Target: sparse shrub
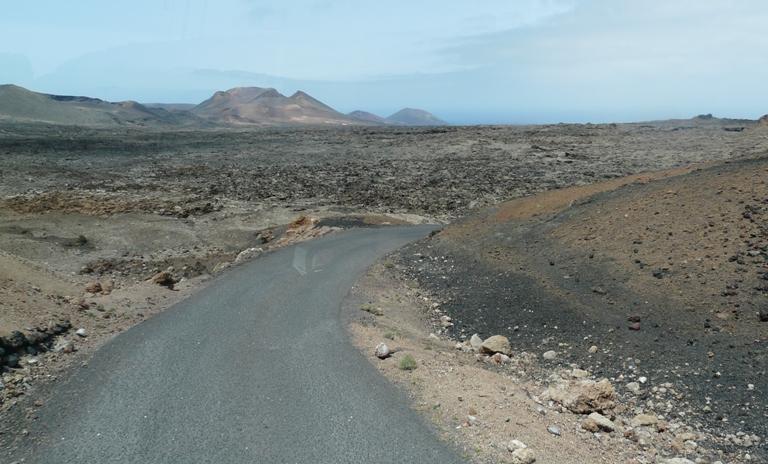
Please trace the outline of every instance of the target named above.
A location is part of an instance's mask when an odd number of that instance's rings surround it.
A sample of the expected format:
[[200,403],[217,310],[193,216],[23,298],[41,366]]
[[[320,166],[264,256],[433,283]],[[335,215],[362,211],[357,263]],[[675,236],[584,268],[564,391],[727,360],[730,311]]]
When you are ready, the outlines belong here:
[[391,340],[395,340],[396,336],[396,332],[391,330],[389,330],[384,333],[384,338]]
[[378,308],[371,304],[366,303],[366,304],[361,305],[360,309],[363,311],[367,312],[376,316],[380,316],[383,315],[383,311],[379,308]]
[[81,234],[74,238],[69,238],[61,239],[60,244],[64,247],[82,247],[88,244],[88,240],[87,237]]
[[418,367],[416,361],[412,355],[407,354],[401,358],[398,363],[398,369],[409,371],[414,370]]

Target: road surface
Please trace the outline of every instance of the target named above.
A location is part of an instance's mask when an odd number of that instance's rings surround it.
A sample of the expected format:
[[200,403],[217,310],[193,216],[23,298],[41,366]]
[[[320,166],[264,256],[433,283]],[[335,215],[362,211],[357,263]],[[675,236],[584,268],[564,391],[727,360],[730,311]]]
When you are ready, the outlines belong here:
[[463,462],[449,446],[439,441],[430,425],[409,408],[403,394],[388,383],[349,342],[343,324],[340,304],[358,276],[380,256],[430,232],[429,226],[353,230],[278,251],[224,273],[199,293],[115,338],[96,353],[87,368],[82,368],[60,387],[41,410],[33,436],[44,436],[34,448],[20,450],[25,462],[39,464],[106,463],[454,463]]

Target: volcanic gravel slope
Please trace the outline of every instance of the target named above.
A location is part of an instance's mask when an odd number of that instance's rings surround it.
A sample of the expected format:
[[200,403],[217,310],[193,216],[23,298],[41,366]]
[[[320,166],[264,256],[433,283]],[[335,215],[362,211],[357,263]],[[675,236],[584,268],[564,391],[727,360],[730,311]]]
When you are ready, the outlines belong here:
[[[499,333],[509,336],[516,350],[540,351],[555,350],[561,363],[574,363],[596,374],[624,383],[646,376],[649,388],[670,382],[679,394],[659,400],[647,392],[635,400],[651,411],[686,420],[716,434],[743,432],[768,437],[768,348],[768,156],[717,165],[681,174],[681,170],[661,174],[557,191],[505,203],[452,225],[433,237],[404,249],[398,258],[412,276],[437,299],[455,325],[447,331],[461,339],[477,332],[483,337]],[[753,454],[768,457],[764,446]],[[594,355],[587,350],[594,344],[600,349]]]

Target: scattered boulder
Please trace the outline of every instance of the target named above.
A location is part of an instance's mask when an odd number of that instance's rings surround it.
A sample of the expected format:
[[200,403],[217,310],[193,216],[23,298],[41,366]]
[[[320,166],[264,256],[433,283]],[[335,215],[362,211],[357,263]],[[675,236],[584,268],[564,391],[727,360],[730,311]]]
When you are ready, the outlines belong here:
[[481,346],[482,351],[489,354],[501,353],[507,355],[511,355],[512,351],[511,346],[509,341],[506,337],[499,335],[495,335],[490,337],[483,342]]
[[92,294],[96,294],[101,292],[102,291],[102,287],[101,283],[97,281],[95,281],[88,283],[85,287],[85,291]]
[[640,414],[636,416],[631,420],[631,425],[634,427],[647,426],[651,426],[657,424],[658,420],[657,416],[649,414]]
[[588,352],[592,354],[597,353],[598,349],[599,348],[595,345],[592,345],[588,350]]
[[527,445],[523,442],[519,440],[515,439],[514,439],[507,443],[506,447],[508,451],[513,452],[519,449],[522,449],[527,448]]
[[557,353],[555,351],[551,350],[549,350],[542,355],[545,360],[553,360],[557,357]]
[[589,418],[586,418],[581,424],[582,429],[592,433],[595,433],[601,430],[598,424],[593,419]]
[[482,350],[483,340],[478,334],[473,334],[470,339],[469,342],[471,346],[474,350],[478,351]]
[[575,368],[573,369],[572,369],[570,373],[571,377],[578,379],[581,379],[586,378],[589,376],[589,372],[586,371],[582,369]]
[[56,343],[53,349],[54,352],[68,353],[72,353],[76,351],[76,348],[73,342],[69,340],[61,340]]
[[532,450],[526,447],[517,449],[512,452],[512,462],[516,464],[533,464],[536,460],[535,455]]
[[502,353],[495,353],[494,355],[490,356],[489,360],[493,363],[499,365],[501,365],[506,364],[510,362],[510,357]]
[[230,267],[232,263],[224,261],[218,263],[213,267],[211,273],[216,274]]
[[85,338],[87,337],[87,331],[83,328],[79,328],[75,333],[76,335],[80,337]]
[[380,359],[385,359],[391,356],[391,351],[389,347],[384,343],[380,343],[376,346],[375,351],[375,356]]
[[101,293],[104,295],[109,295],[114,289],[114,281],[110,280],[101,283]]
[[566,384],[561,384],[557,386],[548,388],[543,395],[544,397],[559,403],[572,412],[580,414],[588,414],[594,412],[600,412],[613,409],[615,407],[616,393],[611,383],[606,378],[599,381],[587,380],[572,381]]
[[167,271],[161,271],[156,274],[150,279],[153,283],[172,289],[177,282],[173,277],[171,273]]
[[635,394],[639,393],[641,389],[640,384],[637,382],[630,382],[626,384],[626,389]]
[[616,429],[616,425],[609,419],[601,414],[594,412],[589,415],[587,420],[591,420],[597,425],[599,429],[607,432],[611,432]]
[[557,436],[561,436],[562,432],[560,427],[556,425],[551,425],[547,427],[547,431],[551,434]]
[[5,357],[5,363],[8,367],[13,368],[18,368],[19,366],[20,359],[18,355],[14,354],[11,354]]
[[9,348],[15,350],[20,349],[29,343],[26,337],[22,332],[18,331],[13,331],[9,336],[5,338],[3,344]]
[[240,252],[237,256],[234,262],[237,264],[254,258],[258,256],[263,252],[263,248],[259,248],[251,247],[253,248],[248,248]]

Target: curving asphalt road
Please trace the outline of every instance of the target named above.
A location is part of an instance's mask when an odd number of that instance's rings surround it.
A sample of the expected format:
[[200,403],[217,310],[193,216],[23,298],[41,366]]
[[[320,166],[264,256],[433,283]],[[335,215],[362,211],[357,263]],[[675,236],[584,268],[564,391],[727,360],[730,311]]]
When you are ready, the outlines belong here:
[[82,368],[60,387],[40,412],[34,436],[44,436],[34,448],[22,450],[23,462],[41,464],[106,463],[456,463],[463,462],[449,447],[437,439],[433,429],[408,407],[403,394],[386,382],[347,339],[341,318],[341,302],[358,276],[380,256],[428,233],[432,227],[356,229],[278,251],[225,273],[205,289],[159,315],[118,336],[96,353],[87,368]]

